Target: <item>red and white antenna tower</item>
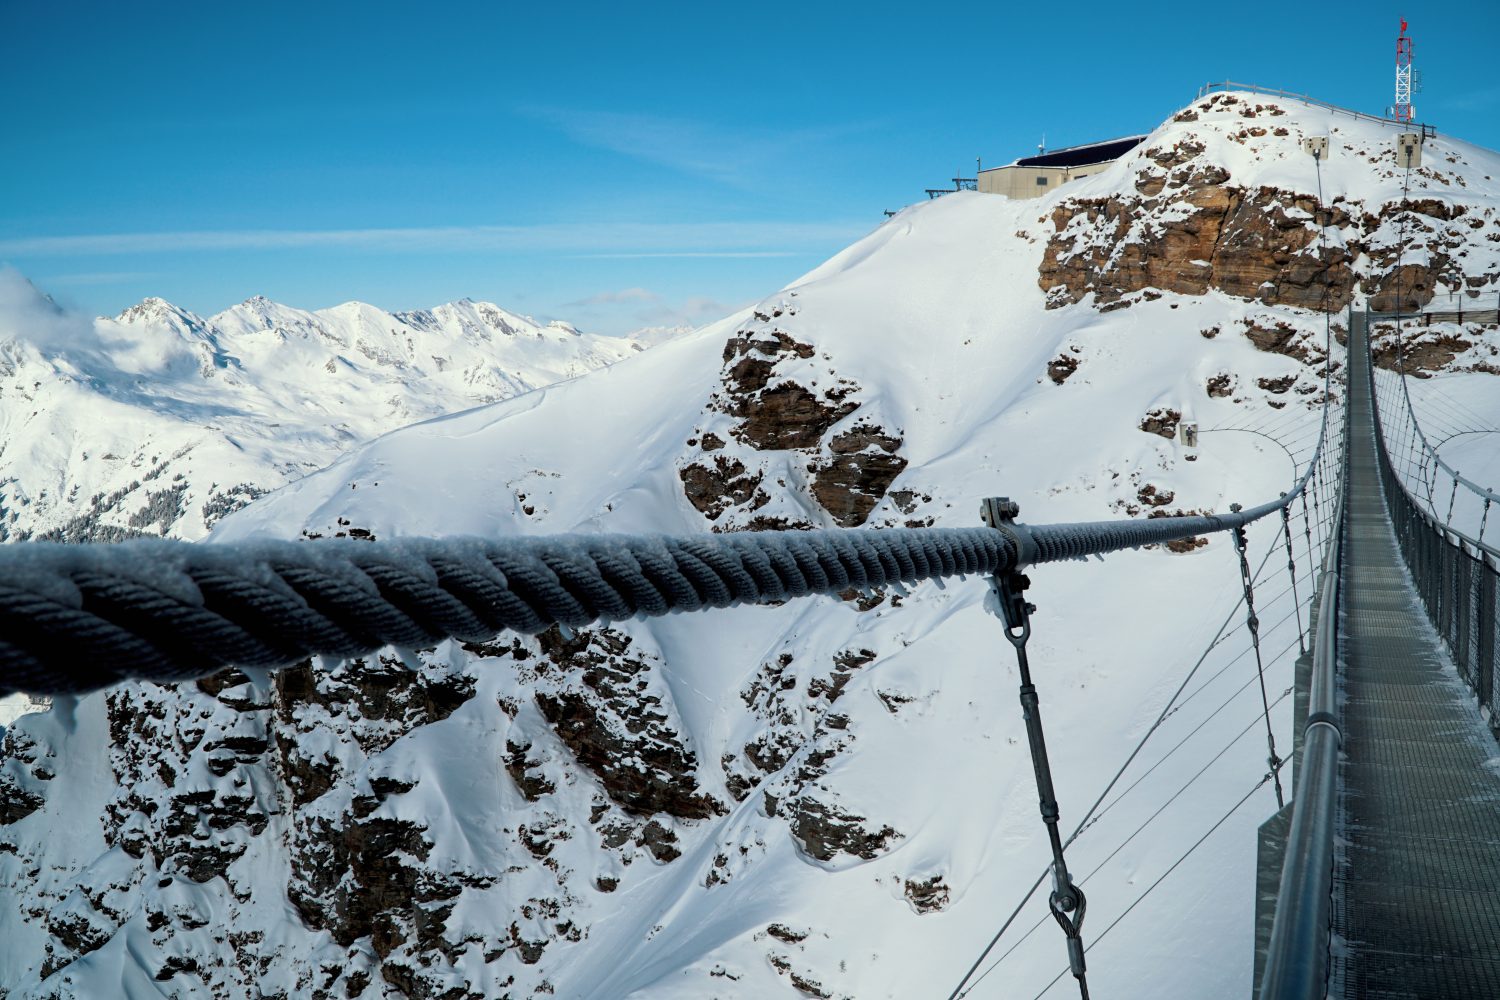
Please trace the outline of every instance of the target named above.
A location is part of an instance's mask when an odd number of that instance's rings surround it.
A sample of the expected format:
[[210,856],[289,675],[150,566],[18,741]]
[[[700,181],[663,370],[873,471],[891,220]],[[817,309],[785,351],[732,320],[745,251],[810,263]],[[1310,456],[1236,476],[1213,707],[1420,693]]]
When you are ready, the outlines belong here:
[[1408,21],[1403,17],[1400,23],[1400,32],[1398,36],[1396,50],[1395,103],[1388,111],[1388,115],[1398,121],[1410,123],[1414,120],[1415,110],[1411,102],[1413,87],[1412,57],[1413,53],[1412,41],[1406,34]]

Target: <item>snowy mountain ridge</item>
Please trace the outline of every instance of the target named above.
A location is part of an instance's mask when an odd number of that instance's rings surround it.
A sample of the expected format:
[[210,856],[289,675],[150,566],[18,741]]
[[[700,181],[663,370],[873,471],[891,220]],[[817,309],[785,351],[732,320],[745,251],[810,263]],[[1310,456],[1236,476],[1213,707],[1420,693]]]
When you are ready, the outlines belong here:
[[108,539],[143,533],[199,539],[222,514],[325,464],[349,446],[416,421],[504,399],[620,361],[644,348],[634,340],[584,334],[565,323],[540,324],[489,303],[464,300],[421,311],[389,313],[358,301],[312,312],[256,297],[206,318],[155,297],[92,324],[58,310],[12,274],[0,329],[0,539]]
[[[0,981],[18,998],[157,991],[172,996],[622,998],[945,997],[1048,861],[1009,650],[973,581],[699,614],[295,666],[264,679],[232,671],[173,688],[131,684],[23,720],[8,732],[0,772],[0,881],[15,909],[0,909]],[[206,543],[361,532],[370,537],[976,524],[979,499],[1007,493],[1031,522],[1088,521],[1264,502],[1290,486],[1319,431],[1325,375],[1343,370],[1341,316],[1327,345],[1321,304],[1365,303],[1402,285],[1427,301],[1456,269],[1466,291],[1494,290],[1500,266],[1500,155],[1445,137],[1430,140],[1405,210],[1390,128],[1252,94],[1217,94],[1186,107],[1112,168],[1032,202],[962,192],[910,208],[751,310],[587,376],[392,432],[222,519]],[[1089,895],[1089,973],[1096,995],[1131,998],[1229,996],[1249,993],[1257,825],[1273,811],[1254,668],[1239,642],[1213,646],[1192,689],[1067,856]],[[1035,569],[1031,646],[1066,828],[1083,814],[1235,607],[1241,582],[1232,542],[1218,535],[1188,546]],[[1042,896],[1012,926],[973,998],[1064,995],[1066,958]],[[1493,326],[1446,324],[1424,331],[1433,371],[1483,381],[1500,336]],[[1298,647],[1275,523],[1250,530],[1253,556],[1275,549],[1259,604],[1267,653]],[[1275,732],[1290,744],[1290,657],[1268,662]],[[1310,134],[1331,138],[1321,179],[1300,144]],[[1204,430],[1194,452],[1175,433],[1184,420]],[[1416,235],[1397,261],[1399,225]]]

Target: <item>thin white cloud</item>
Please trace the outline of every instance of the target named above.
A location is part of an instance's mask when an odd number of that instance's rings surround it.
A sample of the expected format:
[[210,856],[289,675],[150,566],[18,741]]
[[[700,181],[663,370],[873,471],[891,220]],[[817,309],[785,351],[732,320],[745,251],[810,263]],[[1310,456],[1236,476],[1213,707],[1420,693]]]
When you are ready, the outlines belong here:
[[1449,96],[1440,97],[1431,103],[1444,110],[1464,112],[1473,112],[1486,111],[1500,106],[1500,88],[1490,87],[1456,94]]
[[722,251],[718,252],[698,251],[661,252],[607,253],[581,254],[573,255],[576,259],[632,259],[677,258],[742,259],[784,258],[803,255],[797,251]]
[[676,300],[645,288],[633,288],[603,291],[560,306],[560,316],[584,329],[616,335],[645,329],[694,328],[739,311],[745,304],[726,303],[710,297],[694,296]]
[[835,124],[813,129],[767,129],[738,125],[732,127],[696,120],[630,113],[603,112],[540,106],[519,107],[518,112],[547,124],[578,143],[738,187],[754,187],[766,174],[777,165],[805,161],[812,150],[838,142],[841,138],[877,127],[869,122]]
[[635,303],[660,302],[662,297],[656,293],[640,287],[634,287],[615,291],[601,292],[566,304],[565,308]]
[[157,272],[112,271],[110,272],[85,272],[38,277],[37,283],[44,286],[89,286],[117,284],[159,277]]
[[830,244],[844,244],[872,228],[870,221],[829,221],[809,223],[758,222],[546,224],[526,226],[473,226],[312,230],[213,230],[28,236],[0,239],[0,258],[134,255],[155,253],[316,249],[335,249],[393,253],[492,252],[693,256],[784,255],[803,250],[826,250]]
[[697,122],[646,115],[583,111],[553,108],[527,108],[523,112],[549,124],[576,142],[727,183],[739,185],[745,182],[747,167],[760,157],[754,140],[742,133],[736,134]]

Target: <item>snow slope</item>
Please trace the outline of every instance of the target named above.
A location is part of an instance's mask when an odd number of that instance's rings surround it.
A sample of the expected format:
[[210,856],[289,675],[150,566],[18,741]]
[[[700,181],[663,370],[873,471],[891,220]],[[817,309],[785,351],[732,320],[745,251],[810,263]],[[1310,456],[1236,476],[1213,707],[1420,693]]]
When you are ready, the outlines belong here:
[[[0,979],[17,996],[86,996],[124,980],[177,996],[268,995],[624,998],[946,996],[1047,863],[1010,649],[984,608],[985,582],[972,579],[868,600],[827,598],[423,651],[162,689],[131,685],[15,726],[0,779],[0,881],[19,912],[0,912]],[[588,376],[395,431],[225,518],[208,542],[365,532],[375,536],[626,531],[694,532],[780,525],[973,525],[983,496],[1011,495],[1031,522],[1090,520],[1263,502],[1290,486],[1318,431],[1325,364],[1323,315],[1272,295],[1224,291],[1267,261],[1305,258],[1306,242],[1218,265],[1197,294],[1131,286],[1132,267],[1172,268],[1174,226],[1217,204],[1294,206],[1265,230],[1302,239],[1313,217],[1294,205],[1318,188],[1302,135],[1335,137],[1322,188],[1345,201],[1344,223],[1331,231],[1356,301],[1380,289],[1400,181],[1389,168],[1389,130],[1302,106],[1240,95],[1187,108],[1114,167],[1034,202],[959,192],[912,208],[751,310]],[[1255,672],[1242,629],[1210,651],[1187,692],[1068,856],[1089,895],[1090,982],[1098,997],[1230,996],[1249,992],[1257,825],[1273,812]],[[1067,830],[1098,795],[1234,609],[1241,583],[1231,540],[1218,536],[1184,553],[1150,549],[1032,571],[1037,616],[1030,646]],[[1443,167],[1421,182],[1476,220],[1442,251],[1492,273],[1500,156],[1440,137],[1427,150]],[[1065,955],[1041,895],[1006,933],[973,997],[1068,996]],[[1297,626],[1281,554],[1256,584],[1276,736],[1286,753]],[[1088,293],[1064,303],[1038,278],[1048,255],[1091,254]],[[1296,559],[1305,575],[1319,534],[1298,515]],[[1193,420],[1205,431],[1193,461],[1169,429]],[[1251,529],[1252,566],[1274,547],[1276,524]],[[1282,130],[1247,136],[1247,106]]]

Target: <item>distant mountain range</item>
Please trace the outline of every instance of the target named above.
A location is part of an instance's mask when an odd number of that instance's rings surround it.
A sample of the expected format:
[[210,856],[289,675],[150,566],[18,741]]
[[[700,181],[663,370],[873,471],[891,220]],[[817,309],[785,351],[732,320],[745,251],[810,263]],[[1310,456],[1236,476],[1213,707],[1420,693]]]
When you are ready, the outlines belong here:
[[416,421],[498,401],[614,363],[665,337],[656,329],[639,339],[583,334],[567,323],[541,324],[488,303],[465,299],[426,310],[391,313],[358,301],[311,312],[255,297],[207,318],[152,297],[111,318],[88,320],[64,313],[33,288],[6,297],[21,304],[0,314],[0,539],[108,540],[142,534],[198,539],[225,513],[328,463],[347,447]]

